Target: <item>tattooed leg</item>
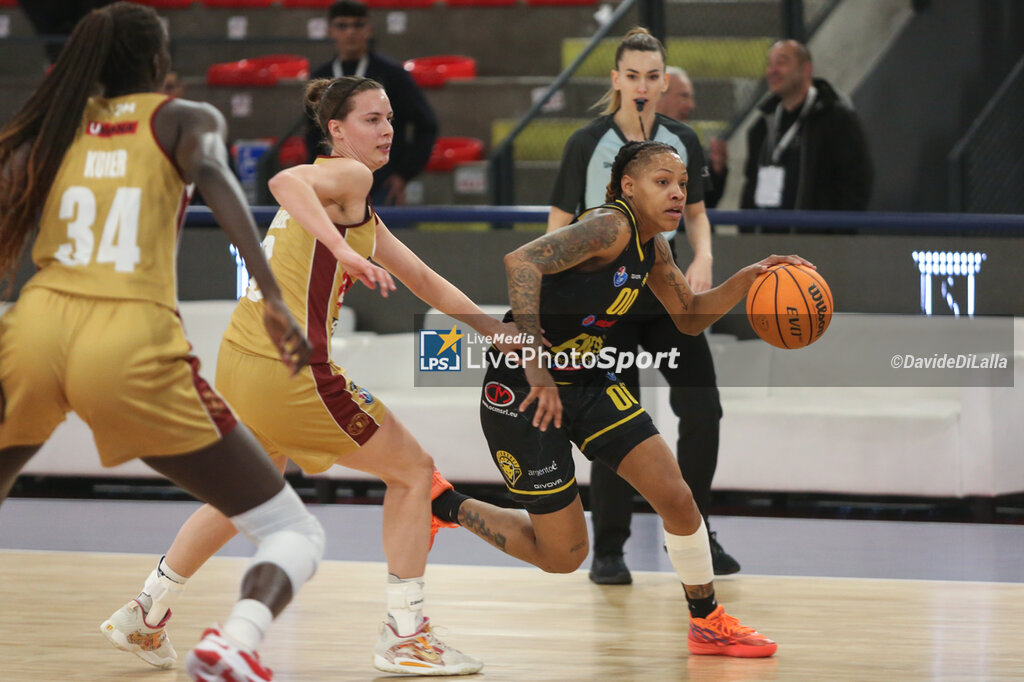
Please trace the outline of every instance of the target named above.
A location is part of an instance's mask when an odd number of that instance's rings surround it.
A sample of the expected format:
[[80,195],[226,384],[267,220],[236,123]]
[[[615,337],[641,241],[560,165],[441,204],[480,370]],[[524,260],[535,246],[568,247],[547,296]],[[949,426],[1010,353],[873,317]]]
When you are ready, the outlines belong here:
[[587,528],[581,502],[578,497],[567,508],[548,514],[530,514],[517,510],[501,508],[475,499],[465,500],[459,510],[459,523],[466,529],[509,555],[537,566],[546,572],[567,573],[578,569],[589,552]]

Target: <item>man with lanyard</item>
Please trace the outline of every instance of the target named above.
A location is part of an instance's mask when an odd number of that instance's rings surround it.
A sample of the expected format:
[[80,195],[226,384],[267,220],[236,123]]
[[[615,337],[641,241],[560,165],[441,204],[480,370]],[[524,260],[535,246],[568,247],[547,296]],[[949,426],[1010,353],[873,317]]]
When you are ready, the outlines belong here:
[[[422,172],[428,161],[438,132],[437,119],[422,93],[402,65],[379,55],[369,48],[372,32],[367,6],[358,0],[337,0],[328,9],[329,35],[335,45],[337,56],[319,67],[311,74],[311,78],[334,78],[353,75],[370,78],[382,84],[392,105],[394,134],[389,163],[374,173],[371,199],[375,205],[400,205],[405,203],[406,183]],[[307,123],[306,142],[310,163],[322,151],[322,133],[312,119]]]
[[772,96],[760,107],[761,117],[748,131],[748,157],[745,167],[745,183],[741,199],[741,208],[828,210],[865,210],[869,202],[873,178],[872,165],[865,137],[857,115],[825,79],[813,78],[813,66],[810,54],[805,46],[792,39],[775,43],[769,52],[766,77]]

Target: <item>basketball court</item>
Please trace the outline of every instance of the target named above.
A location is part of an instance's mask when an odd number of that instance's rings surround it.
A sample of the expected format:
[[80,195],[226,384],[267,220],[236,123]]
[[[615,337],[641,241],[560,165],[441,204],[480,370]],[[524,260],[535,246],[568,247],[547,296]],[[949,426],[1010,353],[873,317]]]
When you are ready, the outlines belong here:
[[[1024,675],[1024,653],[1017,644],[1024,609],[1024,528],[1006,525],[716,517],[715,528],[744,567],[743,573],[716,580],[718,597],[728,610],[780,642],[779,652],[771,659],[751,660],[688,656],[685,643],[687,619],[682,590],[663,553],[656,516],[638,513],[626,550],[635,581],[631,586],[596,586],[588,581],[585,568],[571,575],[551,575],[507,557],[460,528],[440,532],[427,571],[427,614],[443,629],[446,642],[486,660],[481,679],[500,681],[625,680],[846,680],[899,679],[1014,680]],[[0,589],[0,669],[4,680],[186,680],[182,666],[163,672],[111,647],[98,631],[99,623],[135,593],[195,503],[11,499],[0,516],[0,571],[9,578]],[[372,645],[384,605],[385,568],[380,545],[380,506],[312,505],[328,532],[327,561],[273,627],[261,653],[280,681],[387,679],[372,667]],[[236,538],[190,582],[168,631],[182,659],[204,628],[230,611],[250,546]]]

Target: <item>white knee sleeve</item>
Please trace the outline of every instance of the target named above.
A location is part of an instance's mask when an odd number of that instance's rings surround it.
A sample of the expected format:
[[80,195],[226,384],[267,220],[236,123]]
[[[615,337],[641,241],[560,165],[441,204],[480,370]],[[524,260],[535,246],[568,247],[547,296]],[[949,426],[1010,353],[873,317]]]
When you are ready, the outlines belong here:
[[325,536],[320,523],[309,513],[291,486],[286,485],[282,491],[269,500],[246,512],[230,518],[238,530],[258,546],[251,564],[271,563],[280,567],[288,576],[294,592],[298,590],[315,572],[324,552]]
[[700,524],[695,534],[685,536],[675,535],[665,531],[665,538],[666,549],[672,564],[683,584],[694,586],[707,584],[712,582],[714,578],[710,547],[706,526],[702,517]]

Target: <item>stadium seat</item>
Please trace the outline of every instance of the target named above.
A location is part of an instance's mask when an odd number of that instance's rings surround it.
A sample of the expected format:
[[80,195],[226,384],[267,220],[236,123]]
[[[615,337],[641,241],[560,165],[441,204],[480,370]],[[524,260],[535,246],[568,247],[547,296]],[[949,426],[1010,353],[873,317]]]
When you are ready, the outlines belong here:
[[527,5],[563,6],[574,5],[589,5],[596,4],[596,0],[526,0]]
[[453,170],[456,165],[465,162],[478,161],[483,159],[483,142],[477,138],[465,137],[439,137],[436,141],[426,168],[427,172],[444,172]]
[[412,9],[430,7],[438,0],[366,0],[365,4],[369,7],[375,9]]
[[257,8],[269,6],[274,0],[202,0],[203,4],[208,7],[217,8]]
[[404,64],[404,68],[409,72],[415,82],[421,87],[439,87],[449,80],[454,79],[471,79],[476,77],[476,63],[474,59],[469,57],[453,55],[439,55],[441,56],[424,57],[407,60]]
[[[199,0],[134,0],[140,4],[141,4],[160,9],[169,9],[186,8]],[[6,4],[4,0],[0,0],[0,5]],[[16,4],[16,1],[9,4]]]
[[207,72],[207,84],[213,86],[274,86],[282,79],[307,79],[309,75],[309,59],[296,55],[273,55],[269,56],[211,65]]
[[296,8],[328,8],[335,0],[281,0],[281,4],[285,7]]
[[446,0],[446,4],[450,6],[463,6],[484,7],[507,6],[518,4],[518,0]]

